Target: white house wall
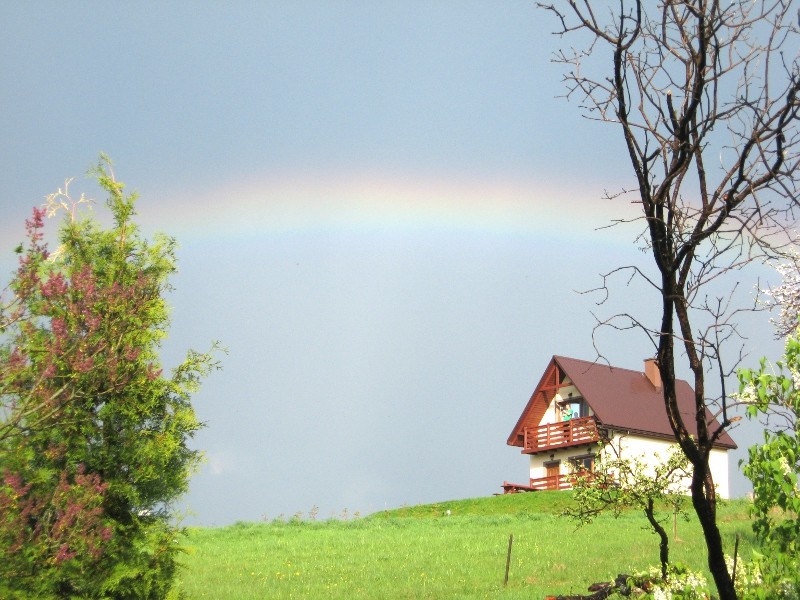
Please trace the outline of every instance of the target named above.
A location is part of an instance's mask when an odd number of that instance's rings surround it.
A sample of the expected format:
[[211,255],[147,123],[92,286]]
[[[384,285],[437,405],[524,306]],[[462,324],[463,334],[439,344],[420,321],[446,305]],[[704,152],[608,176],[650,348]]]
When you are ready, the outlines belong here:
[[[615,432],[611,443],[619,449],[621,458],[639,458],[647,466],[654,468],[658,461],[664,461],[668,458],[669,449],[676,444],[670,441],[630,434],[622,434]],[[599,444],[587,444],[538,454],[530,456],[530,479],[537,479],[547,476],[545,464],[554,461],[560,461],[560,474],[567,474],[569,470],[569,459],[590,454],[597,455],[606,450],[601,450]],[[709,463],[719,495],[723,498],[729,498],[728,463],[728,454],[726,450],[716,449],[711,452]],[[682,487],[687,494],[689,491],[689,479],[682,481]],[[543,423],[549,422],[543,419]]]
[[[544,424],[556,422],[558,419],[556,413],[556,401],[551,401],[546,410],[539,424]],[[556,399],[558,399],[558,395],[556,395]]]
[[713,449],[710,454],[709,459],[709,463],[711,471],[719,496],[725,499],[730,498],[729,477],[730,467],[728,451],[721,449]]
[[[670,449],[676,447],[674,440],[666,440],[616,432],[611,443],[612,443],[622,459],[638,459],[653,475],[657,465],[666,461],[669,457]],[[685,493],[690,493],[690,479],[687,477],[682,480],[680,486]],[[609,454],[612,459],[617,454],[609,450]]]
[[[612,443],[617,447],[622,449],[621,458],[628,458],[638,457],[644,464],[654,466],[659,460],[664,462],[668,457],[670,448],[675,446],[675,442],[671,440],[663,440],[636,435],[628,435],[616,432]],[[719,495],[723,498],[729,498],[729,475],[728,452],[723,449],[713,449],[710,455],[709,463],[714,481]],[[686,493],[689,493],[690,480],[686,478],[682,483]]]
[[[578,390],[575,386],[570,384],[566,385],[561,385],[557,394],[555,394],[555,400],[558,401],[566,400],[571,395],[577,398],[581,396],[580,392]],[[566,384],[570,381],[566,378],[563,384]]]

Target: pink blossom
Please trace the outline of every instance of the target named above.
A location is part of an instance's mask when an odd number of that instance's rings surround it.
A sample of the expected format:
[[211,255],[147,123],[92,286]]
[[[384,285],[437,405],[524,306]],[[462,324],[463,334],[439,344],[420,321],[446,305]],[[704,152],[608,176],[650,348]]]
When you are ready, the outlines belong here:
[[54,559],[56,564],[59,564],[75,557],[77,553],[69,550],[68,544],[64,543],[60,547]]
[[21,497],[27,494],[30,489],[31,485],[23,485],[22,477],[18,474],[6,470],[4,473],[3,481],[12,491],[16,497]]
[[44,224],[44,217],[46,212],[44,208],[40,208],[34,207],[33,209],[31,218],[25,220],[25,225],[28,236],[34,243],[42,239],[43,235],[39,230],[43,228]]
[[51,328],[53,332],[57,337],[61,337],[65,336],[66,332],[66,325],[64,319],[60,317],[54,317],[51,321]]
[[67,284],[62,274],[59,273],[52,276],[46,281],[40,284],[41,293],[46,298],[63,296],[67,291]]
[[15,347],[11,353],[8,359],[8,365],[11,371],[19,370],[25,367],[27,362],[25,355],[22,352],[19,347]]
[[163,369],[156,369],[152,363],[147,365],[147,378],[149,381],[153,381],[162,375]]

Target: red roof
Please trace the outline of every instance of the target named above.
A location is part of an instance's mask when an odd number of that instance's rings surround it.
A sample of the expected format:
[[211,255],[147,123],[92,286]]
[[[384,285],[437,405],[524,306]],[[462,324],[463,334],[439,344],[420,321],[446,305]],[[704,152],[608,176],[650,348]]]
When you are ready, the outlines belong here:
[[[560,374],[569,378],[593,411],[595,416],[602,426],[653,437],[675,439],[667,417],[662,391],[654,386],[643,372],[560,356],[554,356],[508,439],[508,445],[522,445],[519,438],[524,427],[532,425],[532,420],[538,421],[546,408],[542,403],[551,401],[556,391],[552,386],[552,376]],[[690,433],[696,434],[694,390],[686,381],[676,380],[676,389],[678,405],[685,424]],[[733,449],[737,447],[733,440],[727,433],[723,433],[714,446]],[[706,420],[711,433],[719,427],[719,423],[706,408]],[[545,393],[543,387],[549,388]]]

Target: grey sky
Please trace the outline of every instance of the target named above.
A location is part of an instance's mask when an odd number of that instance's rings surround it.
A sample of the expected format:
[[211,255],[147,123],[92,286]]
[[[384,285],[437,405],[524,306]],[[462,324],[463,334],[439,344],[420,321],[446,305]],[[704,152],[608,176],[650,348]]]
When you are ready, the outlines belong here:
[[[650,266],[633,242],[635,230],[595,230],[631,207],[601,200],[602,192],[631,183],[618,133],[582,118],[575,103],[562,100],[561,72],[548,59],[559,43],[547,15],[522,0],[505,2],[295,2],[5,3],[0,9],[5,34],[0,37],[0,170],[4,183],[0,240],[9,251],[20,241],[29,209],[72,175],[76,191],[95,189],[82,176],[101,150],[113,157],[118,177],[140,192],[139,213],[144,230],[175,234],[181,246],[171,335],[164,359],[173,363],[188,345],[203,350],[213,338],[230,348],[223,371],[210,378],[195,404],[208,427],[196,440],[208,457],[187,499],[195,523],[219,524],[320,508],[320,516],[495,493],[504,479],[525,481],[528,462],[504,441],[553,353],[593,359],[591,311],[614,312],[573,291],[596,286],[599,272],[631,262]],[[636,369],[651,351],[640,335],[605,332],[597,339],[611,363]],[[762,314],[748,325],[754,356],[780,354]],[[655,315],[652,292],[620,283],[614,302]],[[0,259],[5,274],[14,266],[7,250]]]

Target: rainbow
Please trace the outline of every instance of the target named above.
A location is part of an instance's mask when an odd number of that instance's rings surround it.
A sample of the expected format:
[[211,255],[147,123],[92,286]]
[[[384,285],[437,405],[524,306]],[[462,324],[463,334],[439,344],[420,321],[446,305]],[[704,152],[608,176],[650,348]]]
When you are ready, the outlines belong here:
[[138,203],[138,221],[148,230],[162,230],[182,240],[200,237],[254,237],[324,231],[338,231],[343,233],[426,232],[480,232],[499,235],[553,234],[560,237],[571,231],[609,242],[620,237],[596,231],[615,217],[635,217],[637,208],[624,199],[609,201],[601,198],[602,187],[588,184],[556,186],[533,181],[427,178],[361,174],[352,175],[264,177],[220,185],[200,192],[160,191],[149,195],[144,193]]
[[[332,173],[289,173],[258,175],[201,189],[180,189],[140,188],[136,219],[147,236],[159,230],[177,238],[181,245],[211,239],[243,240],[280,238],[308,233],[330,232],[339,235],[364,234],[480,234],[498,236],[532,236],[538,239],[562,239],[566,236],[591,244],[630,245],[636,233],[619,235],[618,230],[598,230],[615,218],[634,218],[639,210],[626,199],[611,201],[602,198],[603,184],[590,181],[564,183],[562,176],[556,182],[495,177],[421,177],[417,175],[355,172]],[[24,238],[24,220],[29,214],[27,210],[5,220],[0,226],[1,237],[19,243]],[[103,222],[104,209],[95,206],[94,210]],[[76,180],[73,191],[80,195],[81,182]],[[134,181],[127,189],[137,189]],[[55,224],[47,224],[52,234]]]

